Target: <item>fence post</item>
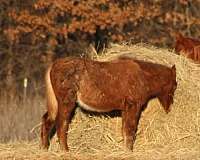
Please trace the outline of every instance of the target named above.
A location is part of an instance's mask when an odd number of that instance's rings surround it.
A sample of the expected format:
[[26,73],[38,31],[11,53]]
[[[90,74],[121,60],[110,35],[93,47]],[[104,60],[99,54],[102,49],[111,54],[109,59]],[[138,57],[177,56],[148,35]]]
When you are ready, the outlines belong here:
[[27,91],[28,81],[27,77],[25,77],[23,83],[23,104],[25,105],[27,97]]

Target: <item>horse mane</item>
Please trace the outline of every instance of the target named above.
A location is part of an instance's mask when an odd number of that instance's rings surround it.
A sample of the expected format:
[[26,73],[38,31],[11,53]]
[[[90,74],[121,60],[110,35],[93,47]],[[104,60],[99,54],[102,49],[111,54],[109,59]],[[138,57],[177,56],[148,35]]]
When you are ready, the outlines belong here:
[[167,66],[160,64],[147,61],[142,60],[138,60],[138,59],[122,55],[123,56],[119,56],[118,59],[127,60],[132,60],[138,64],[140,65],[138,66],[140,66],[142,70],[147,71],[152,73],[156,70],[158,70],[162,71],[164,69],[162,68],[167,68],[169,69]]

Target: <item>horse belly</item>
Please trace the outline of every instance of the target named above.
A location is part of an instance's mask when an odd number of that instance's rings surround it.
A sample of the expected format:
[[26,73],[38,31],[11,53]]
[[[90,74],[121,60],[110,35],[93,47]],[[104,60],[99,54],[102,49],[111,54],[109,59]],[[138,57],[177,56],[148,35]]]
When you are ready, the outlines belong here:
[[83,102],[79,97],[77,101],[81,108],[82,108],[88,111],[99,112],[105,112],[105,111],[97,108],[93,106],[91,106],[88,104],[87,104],[84,102]]
[[89,111],[98,112],[108,112],[116,109],[120,109],[120,103],[114,103],[117,101],[112,99],[109,100],[104,97],[105,98],[101,98],[95,99],[83,96],[80,96],[80,93],[77,98],[77,102],[80,106],[82,108]]

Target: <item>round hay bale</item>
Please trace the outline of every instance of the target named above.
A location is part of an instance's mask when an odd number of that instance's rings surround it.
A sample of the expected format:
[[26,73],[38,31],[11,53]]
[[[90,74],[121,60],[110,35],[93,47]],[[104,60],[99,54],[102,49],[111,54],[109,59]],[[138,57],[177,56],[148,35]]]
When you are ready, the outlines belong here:
[[98,115],[98,116],[87,114],[80,112],[80,109],[77,110],[70,126],[68,137],[70,150],[73,152],[83,154],[88,154],[92,156],[96,155],[98,158],[111,159],[121,158],[128,159],[132,158],[137,159],[195,159],[200,156],[199,148],[200,150],[200,65],[193,63],[193,62],[166,49],[161,49],[146,45],[147,44],[129,45],[122,45],[114,44],[101,55],[97,59],[101,61],[108,61],[116,58],[121,55],[127,56],[142,60],[163,64],[169,66],[176,65],[177,79],[178,84],[174,99],[174,103],[171,107],[171,113],[166,114],[164,110],[157,99],[154,99],[149,102],[147,107],[142,114],[138,127],[136,140],[134,146],[133,152],[126,152],[123,147],[123,142],[121,132],[121,117],[116,116],[112,117],[108,115]]

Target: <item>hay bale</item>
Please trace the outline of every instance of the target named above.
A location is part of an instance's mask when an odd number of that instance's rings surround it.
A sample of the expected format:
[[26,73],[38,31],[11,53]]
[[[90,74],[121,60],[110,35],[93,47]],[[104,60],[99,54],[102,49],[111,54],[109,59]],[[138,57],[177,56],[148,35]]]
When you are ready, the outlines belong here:
[[84,154],[95,155],[99,158],[109,159],[122,158],[127,159],[131,158],[140,159],[191,159],[195,159],[200,156],[199,150],[200,146],[200,66],[181,56],[174,54],[173,52],[166,49],[161,49],[143,44],[135,45],[121,45],[113,44],[111,48],[110,48],[97,59],[101,61],[107,61],[115,58],[120,55],[124,55],[143,60],[159,63],[168,66],[176,65],[177,71],[177,78],[178,84],[174,99],[171,112],[166,114],[164,110],[157,99],[154,99],[150,101],[147,108],[142,114],[140,121],[135,144],[134,145],[134,149],[132,153],[127,153],[123,148],[123,143],[121,133],[121,117],[110,118],[109,116],[93,116],[77,111],[73,120],[70,126],[69,137],[69,145],[71,150],[76,153]]

